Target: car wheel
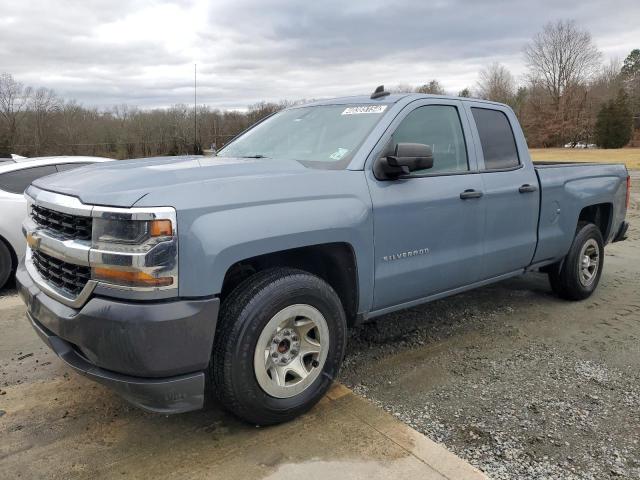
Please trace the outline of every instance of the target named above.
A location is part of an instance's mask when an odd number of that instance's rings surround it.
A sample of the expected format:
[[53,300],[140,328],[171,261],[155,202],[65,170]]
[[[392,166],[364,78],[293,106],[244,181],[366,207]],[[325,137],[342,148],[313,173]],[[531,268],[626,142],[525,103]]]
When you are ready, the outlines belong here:
[[561,297],[570,300],[581,300],[589,297],[597,287],[602,271],[604,263],[604,242],[600,230],[596,225],[583,223],[579,225],[569,252],[562,262],[549,270],[549,279],[553,291]]
[[13,270],[13,265],[11,252],[5,243],[0,239],[0,290],[4,287],[11,275]]
[[346,340],[346,322],[344,310],[336,292],[322,279],[304,271],[286,268],[278,268],[257,273],[239,285],[222,304],[211,362],[211,376],[214,393],[224,407],[246,421],[260,425],[276,424],[290,420],[307,411],[321,399],[338,373],[344,355]]

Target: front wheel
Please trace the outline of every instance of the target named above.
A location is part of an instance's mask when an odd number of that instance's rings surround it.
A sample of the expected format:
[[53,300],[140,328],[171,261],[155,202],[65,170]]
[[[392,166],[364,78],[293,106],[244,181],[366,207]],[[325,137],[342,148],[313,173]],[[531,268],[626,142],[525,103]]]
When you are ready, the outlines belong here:
[[601,275],[604,262],[604,242],[599,228],[593,224],[581,224],[578,228],[569,252],[561,264],[555,265],[549,270],[549,279],[553,291],[561,297],[570,300],[581,300],[589,297],[597,287]]
[[329,285],[318,277],[301,270],[278,268],[255,274],[236,288],[223,303],[212,354],[211,373],[214,392],[223,405],[242,419],[260,425],[274,424],[290,420],[310,409],[325,393],[338,372],[344,354],[346,338],[346,319],[339,297]]

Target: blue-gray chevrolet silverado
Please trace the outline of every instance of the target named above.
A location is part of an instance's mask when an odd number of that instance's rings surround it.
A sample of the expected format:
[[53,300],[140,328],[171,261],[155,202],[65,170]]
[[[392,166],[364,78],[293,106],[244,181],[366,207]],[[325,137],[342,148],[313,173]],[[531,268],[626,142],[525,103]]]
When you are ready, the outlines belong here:
[[26,191],[30,213],[22,228],[29,248],[17,272],[18,287],[34,329],[56,354],[77,371],[109,387],[134,404],[152,412],[177,413],[201,408],[210,394],[242,419],[262,425],[286,421],[313,407],[336,377],[346,348],[347,328],[368,319],[535,270],[547,271],[553,291],[565,299],[578,300],[591,296],[601,277],[606,243],[625,239],[629,176],[623,164],[533,164],[517,119],[509,106],[480,100],[424,95],[391,95],[379,88],[370,96],[341,98],[292,107],[270,116],[234,139],[214,157],[168,157],[104,163],[37,180]]

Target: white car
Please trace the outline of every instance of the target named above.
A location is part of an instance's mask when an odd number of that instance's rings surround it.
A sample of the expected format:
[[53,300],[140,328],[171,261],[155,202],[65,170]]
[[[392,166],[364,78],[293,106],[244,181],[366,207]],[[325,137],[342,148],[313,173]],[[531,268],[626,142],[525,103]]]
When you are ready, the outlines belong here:
[[54,157],[22,158],[16,159],[0,158],[0,289],[5,285],[17,266],[17,262],[25,253],[26,244],[21,230],[22,223],[27,214],[27,204],[23,194],[24,190],[36,179],[48,175],[99,162],[109,161],[110,159],[98,157],[72,156],[55,156]]

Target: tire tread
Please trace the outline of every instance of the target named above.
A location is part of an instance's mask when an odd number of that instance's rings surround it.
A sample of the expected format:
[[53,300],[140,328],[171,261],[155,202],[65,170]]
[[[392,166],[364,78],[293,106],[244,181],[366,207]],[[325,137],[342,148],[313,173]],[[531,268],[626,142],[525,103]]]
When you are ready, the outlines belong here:
[[[604,265],[604,244],[600,230],[595,224],[584,222],[580,222],[577,227],[575,236],[569,251],[565,258],[549,271],[549,280],[552,290],[560,297],[567,300],[582,300],[589,297],[597,287]],[[600,263],[598,272],[592,288],[586,289],[580,285],[575,273],[577,265],[579,250],[580,246],[589,238],[595,238],[600,247]]]
[[[240,417],[253,423],[264,425],[279,423],[289,419],[289,415],[285,412],[281,415],[273,414],[268,418],[249,409],[241,399],[231,380],[234,366],[231,362],[224,360],[231,356],[244,327],[238,320],[243,311],[253,303],[262,301],[263,295],[268,295],[274,289],[278,289],[278,284],[289,283],[292,277],[300,276],[306,279],[313,278],[321,291],[328,291],[339,304],[339,298],[332,288],[321,279],[305,271],[292,268],[279,267],[261,271],[253,275],[244,281],[233,290],[222,304],[215,336],[209,372],[214,396],[223,407]],[[342,320],[346,331],[346,321],[343,313]]]

